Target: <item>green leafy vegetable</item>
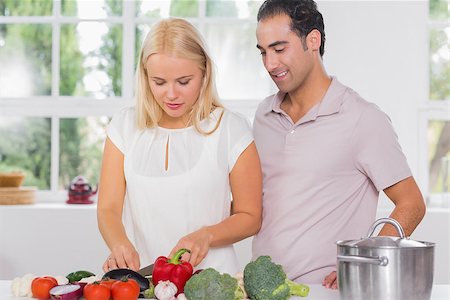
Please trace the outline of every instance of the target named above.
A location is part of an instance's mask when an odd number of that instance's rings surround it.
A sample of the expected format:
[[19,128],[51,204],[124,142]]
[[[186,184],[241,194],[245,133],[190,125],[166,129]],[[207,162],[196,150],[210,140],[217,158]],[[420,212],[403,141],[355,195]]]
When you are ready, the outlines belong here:
[[296,283],[288,279],[281,265],[273,263],[270,256],[260,256],[255,261],[248,263],[244,269],[244,284],[246,292],[252,300],[286,300],[293,296],[297,296],[306,297],[309,292],[309,287],[305,285]]
[[237,280],[228,274],[221,274],[216,270],[212,268],[208,268],[199,273],[192,276],[187,282],[184,288],[185,296],[190,300],[208,300],[212,299],[217,300],[240,300],[244,299],[244,294],[242,290],[238,285]]

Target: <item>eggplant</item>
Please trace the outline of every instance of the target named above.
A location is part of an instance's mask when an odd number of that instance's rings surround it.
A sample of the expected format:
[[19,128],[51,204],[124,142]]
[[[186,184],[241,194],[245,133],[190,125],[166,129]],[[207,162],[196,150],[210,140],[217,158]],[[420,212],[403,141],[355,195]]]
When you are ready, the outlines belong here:
[[120,280],[124,277],[135,280],[138,284],[139,284],[141,293],[150,287],[149,280],[135,271],[128,269],[115,269],[109,271],[103,275],[102,279],[106,279],[108,278],[113,279]]

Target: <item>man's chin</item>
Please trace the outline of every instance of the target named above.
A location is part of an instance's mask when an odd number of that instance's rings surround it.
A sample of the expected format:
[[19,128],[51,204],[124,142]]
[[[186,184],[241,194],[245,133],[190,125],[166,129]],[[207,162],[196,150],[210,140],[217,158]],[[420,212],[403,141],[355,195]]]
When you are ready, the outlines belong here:
[[291,92],[292,90],[292,88],[288,86],[287,82],[278,82],[274,81],[275,85],[276,85],[280,92],[287,93]]
[[280,92],[284,93],[288,93],[292,90],[286,87],[287,86],[278,85],[277,86]]

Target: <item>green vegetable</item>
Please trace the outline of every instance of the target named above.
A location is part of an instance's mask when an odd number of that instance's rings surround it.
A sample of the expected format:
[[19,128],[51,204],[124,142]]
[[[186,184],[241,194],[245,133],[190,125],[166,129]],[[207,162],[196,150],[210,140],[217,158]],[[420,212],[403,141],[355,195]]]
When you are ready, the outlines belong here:
[[82,270],[74,272],[73,272],[67,275],[66,277],[69,281],[69,283],[77,282],[84,278],[94,276],[96,275],[91,272]]
[[244,299],[244,295],[242,289],[239,287],[236,279],[225,273],[221,274],[213,268],[207,268],[201,272],[192,276],[186,283],[184,290],[185,296],[190,300],[208,300],[212,299],[217,300],[239,300]]
[[145,290],[144,290],[143,294],[145,299],[150,299],[155,298],[155,292],[154,294],[155,287],[150,279],[149,282],[150,280],[149,284],[149,288]]
[[254,261],[247,264],[244,269],[244,286],[247,293],[252,300],[286,300],[293,296],[297,296],[306,297],[309,292],[309,287],[306,285],[296,283],[288,279],[281,265],[273,263],[270,256],[260,256]]

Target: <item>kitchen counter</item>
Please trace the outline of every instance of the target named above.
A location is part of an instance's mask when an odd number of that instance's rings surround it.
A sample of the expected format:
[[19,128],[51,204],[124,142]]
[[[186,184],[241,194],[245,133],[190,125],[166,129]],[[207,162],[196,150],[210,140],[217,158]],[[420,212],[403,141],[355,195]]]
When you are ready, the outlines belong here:
[[[291,299],[303,299],[326,300],[339,300],[339,292],[336,290],[330,290],[325,288],[320,285],[310,285],[310,291],[309,296],[305,298],[298,297],[294,297]],[[0,300],[22,300],[29,299],[31,300],[35,298],[16,297],[12,297],[10,289],[11,281],[5,280],[0,280]],[[450,285],[434,285],[432,293],[431,300],[446,300],[450,299]]]

